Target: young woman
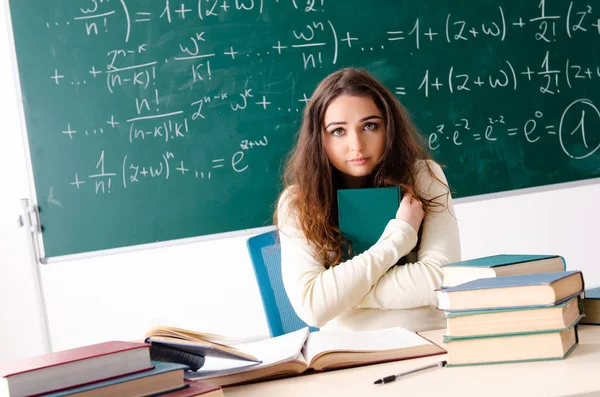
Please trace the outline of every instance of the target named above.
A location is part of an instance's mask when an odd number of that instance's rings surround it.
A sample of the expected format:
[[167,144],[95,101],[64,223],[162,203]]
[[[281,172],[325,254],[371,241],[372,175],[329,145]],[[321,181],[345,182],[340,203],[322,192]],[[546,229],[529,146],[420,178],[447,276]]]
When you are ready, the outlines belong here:
[[[460,260],[459,234],[448,185],[441,169],[419,144],[420,137],[406,110],[392,94],[366,71],[348,68],[338,71],[325,78],[317,87],[306,107],[297,143],[287,163],[284,178],[285,188],[279,199],[275,220],[279,230],[283,280],[286,291],[297,314],[309,325],[330,329],[363,330],[400,326],[416,331],[445,327],[444,314],[436,309],[437,299],[435,289],[440,287],[442,280],[441,265]],[[395,218],[390,220],[377,243],[366,251],[348,259],[349,252],[337,225],[337,190],[347,188],[386,187],[400,185],[403,197]]]

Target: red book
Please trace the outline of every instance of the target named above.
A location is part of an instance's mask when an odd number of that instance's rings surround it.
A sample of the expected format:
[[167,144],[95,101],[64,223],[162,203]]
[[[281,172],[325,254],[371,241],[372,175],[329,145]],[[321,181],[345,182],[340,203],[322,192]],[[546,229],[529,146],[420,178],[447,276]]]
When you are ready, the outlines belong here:
[[0,396],[21,397],[33,396],[102,380],[109,379],[150,369],[153,367],[150,360],[149,345],[144,343],[112,341],[47,354],[9,363],[0,367]]
[[199,396],[204,397],[223,397],[224,395],[223,391],[221,387],[208,384],[201,381],[194,381],[186,380],[185,383],[190,387],[161,395],[167,397],[195,397]]

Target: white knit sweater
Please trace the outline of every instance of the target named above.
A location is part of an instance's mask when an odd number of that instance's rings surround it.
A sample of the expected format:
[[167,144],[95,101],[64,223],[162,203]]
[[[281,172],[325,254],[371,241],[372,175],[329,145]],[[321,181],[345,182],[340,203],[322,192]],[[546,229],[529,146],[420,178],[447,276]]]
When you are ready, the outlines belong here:
[[[290,188],[285,191],[278,204],[278,226],[281,245],[283,282],[292,305],[299,316],[308,324],[326,329],[365,330],[393,327],[403,327],[415,331],[446,327],[443,314],[435,308],[438,300],[435,291],[442,283],[441,265],[461,260],[458,227],[451,198],[446,201],[446,188],[429,175],[422,162],[416,178],[416,192],[427,198],[444,195],[435,201],[444,204],[444,210],[434,209],[434,213],[426,215],[423,221],[421,239],[417,252],[413,251],[417,244],[417,233],[407,222],[396,219],[390,220],[378,242],[363,253],[328,269],[315,257],[315,248],[298,227],[296,215],[289,207]],[[447,182],[442,170],[435,162],[429,162],[434,173],[440,180]],[[406,265],[394,266],[403,256],[408,256]]]

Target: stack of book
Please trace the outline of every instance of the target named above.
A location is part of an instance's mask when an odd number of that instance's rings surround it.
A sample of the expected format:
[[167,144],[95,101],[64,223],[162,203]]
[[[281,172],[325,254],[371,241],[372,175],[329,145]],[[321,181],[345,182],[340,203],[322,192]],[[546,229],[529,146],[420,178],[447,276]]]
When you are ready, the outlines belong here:
[[581,271],[559,271],[553,272],[481,278],[451,287],[444,287],[438,291],[439,304],[438,308],[445,311],[447,319],[447,330],[444,339],[445,347],[448,353],[448,365],[452,366],[560,359],[566,358],[578,343],[577,325],[583,315],[583,311],[580,296],[584,288],[584,281]]
[[75,396],[98,397],[135,397],[164,395],[171,397],[190,397],[195,396],[214,397],[223,395],[221,388],[197,382],[192,384],[184,380],[184,372],[188,367],[181,364],[151,360],[149,344],[144,343],[112,341],[48,354],[10,363],[0,368],[0,397],[24,397],[35,396],[54,397]]

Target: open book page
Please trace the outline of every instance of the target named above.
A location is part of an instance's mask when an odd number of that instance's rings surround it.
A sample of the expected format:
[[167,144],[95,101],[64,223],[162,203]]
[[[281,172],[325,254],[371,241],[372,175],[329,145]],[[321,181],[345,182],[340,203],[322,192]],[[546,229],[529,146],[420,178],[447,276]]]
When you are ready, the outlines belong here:
[[348,332],[338,331],[322,331],[311,333],[308,338],[302,351],[304,356],[310,367],[318,370],[322,369],[366,364],[371,362],[388,361],[427,355],[440,354],[446,351],[415,333],[403,328],[390,328],[381,330]]
[[168,326],[157,326],[152,328],[146,333],[145,338],[160,337],[165,337],[178,339],[192,342],[199,341],[206,341],[218,344],[229,345],[236,344],[240,344],[244,342],[244,340],[210,333],[204,333]]
[[207,358],[203,367],[194,373],[190,373],[186,374],[186,378],[200,379],[206,379],[223,376],[231,374],[237,374],[252,371],[257,371],[264,368],[275,366],[282,363],[296,361],[305,362],[301,349],[309,334],[309,329],[307,327],[294,332],[261,341],[246,343],[232,346],[240,350],[254,356],[263,361],[258,364],[250,364],[234,360],[230,360],[215,358]]

